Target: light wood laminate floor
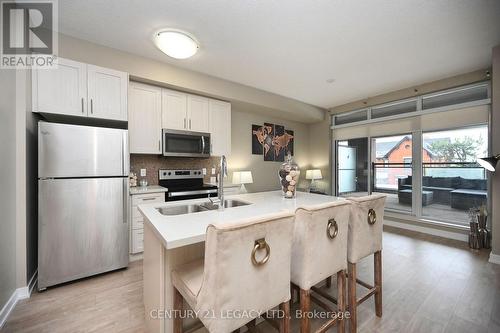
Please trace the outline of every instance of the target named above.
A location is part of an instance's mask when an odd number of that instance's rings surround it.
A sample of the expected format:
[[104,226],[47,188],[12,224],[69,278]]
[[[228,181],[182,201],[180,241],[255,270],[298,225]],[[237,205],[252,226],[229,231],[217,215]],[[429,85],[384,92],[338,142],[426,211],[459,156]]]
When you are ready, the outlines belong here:
[[[463,243],[396,229],[388,228],[384,233],[383,270],[383,318],[377,318],[374,313],[373,299],[359,306],[359,332],[453,332],[500,332],[500,266],[488,263],[488,251],[472,251]],[[130,263],[129,268],[49,289],[42,293],[34,292],[31,298],[18,303],[1,332],[73,332],[144,332],[144,311],[142,305],[142,261]],[[368,257],[359,266],[359,276],[369,282],[373,281],[372,257]],[[275,332],[266,322],[258,325],[260,332]],[[296,319],[292,323],[293,332],[298,332],[298,323]],[[330,291],[335,294],[335,280]],[[315,322],[312,327],[316,327],[321,323]]]

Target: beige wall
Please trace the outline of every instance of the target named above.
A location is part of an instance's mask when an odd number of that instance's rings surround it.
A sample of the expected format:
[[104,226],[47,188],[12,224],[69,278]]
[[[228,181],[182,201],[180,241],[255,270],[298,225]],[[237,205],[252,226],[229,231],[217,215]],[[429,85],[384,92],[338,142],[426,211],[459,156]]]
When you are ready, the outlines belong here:
[[308,122],[314,122],[323,119],[324,110],[320,108],[295,100],[247,86],[184,69],[150,59],[71,37],[64,35],[60,35],[59,44],[59,56],[83,62],[128,72],[135,80],[153,83],[181,90],[230,101],[233,105],[242,109],[258,107],[275,113],[283,118],[288,118]]
[[2,158],[0,165],[0,182],[2,190],[0,193],[0,209],[1,213],[0,224],[0,308],[1,310],[16,288],[16,201],[14,196],[16,183],[16,147],[15,143],[16,137],[16,105],[15,101],[16,73],[12,70],[0,70],[0,143],[0,155]]
[[251,146],[252,139],[251,132],[251,125],[255,124],[259,125],[265,122],[282,125],[287,129],[293,130],[295,138],[294,145],[294,160],[302,170],[301,177],[303,179],[305,175],[305,171],[309,166],[309,132],[308,125],[298,122],[275,117],[267,116],[257,113],[243,112],[233,107],[232,112],[232,154],[228,157],[229,179],[232,179],[232,172],[235,171],[247,170],[252,171],[254,183],[246,185],[249,192],[276,190],[280,189],[278,177],[278,172],[280,167],[283,162],[274,162],[264,161],[262,155],[252,155]]
[[[491,147],[493,154],[500,154],[500,44],[493,49],[492,68],[492,106],[491,129],[492,129],[491,138],[492,142]],[[500,177],[499,173],[500,168],[500,164],[498,164],[496,173],[490,173],[491,179],[491,200],[492,211],[490,216],[492,225],[492,254],[500,255],[500,185]]]
[[330,119],[325,114],[325,119],[318,123],[308,125],[309,137],[309,161],[311,169],[321,169],[323,179],[316,183],[318,188],[327,193],[331,194],[331,153],[331,148],[330,141],[331,143]]

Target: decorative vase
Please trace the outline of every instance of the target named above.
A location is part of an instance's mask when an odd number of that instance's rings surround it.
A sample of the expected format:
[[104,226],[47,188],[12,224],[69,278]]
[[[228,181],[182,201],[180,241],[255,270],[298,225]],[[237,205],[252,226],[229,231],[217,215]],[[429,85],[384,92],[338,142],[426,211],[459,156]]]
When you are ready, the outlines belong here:
[[282,190],[284,198],[295,198],[296,194],[296,190],[298,183],[300,174],[300,170],[297,164],[294,163],[289,151],[286,157],[284,162],[281,166],[279,173],[279,177],[280,183]]

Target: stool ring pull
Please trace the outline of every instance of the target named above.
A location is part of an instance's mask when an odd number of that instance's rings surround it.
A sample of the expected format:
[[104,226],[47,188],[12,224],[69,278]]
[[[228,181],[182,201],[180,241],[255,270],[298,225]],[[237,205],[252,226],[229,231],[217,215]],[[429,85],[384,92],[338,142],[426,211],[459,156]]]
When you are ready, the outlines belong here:
[[327,235],[330,239],[334,239],[337,236],[338,232],[338,225],[335,219],[333,219],[333,218],[329,220],[327,226]]
[[[265,239],[266,238],[262,238],[257,240],[256,239],[254,247],[252,251],[251,258],[253,265],[257,266],[261,266],[265,264],[269,259],[270,255],[270,248],[268,244]],[[266,253],[265,257],[259,261],[256,258],[256,253],[258,250],[262,250],[265,249]]]
[[373,209],[369,209],[368,214],[368,219],[367,217],[368,224],[372,225],[375,224],[377,219],[375,210]]

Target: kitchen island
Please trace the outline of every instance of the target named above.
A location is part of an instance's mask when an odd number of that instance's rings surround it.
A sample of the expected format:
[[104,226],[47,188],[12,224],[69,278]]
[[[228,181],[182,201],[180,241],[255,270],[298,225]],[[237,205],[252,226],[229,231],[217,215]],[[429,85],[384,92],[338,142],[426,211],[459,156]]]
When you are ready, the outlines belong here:
[[[325,203],[343,199],[335,197],[302,192],[298,192],[296,199],[286,199],[282,197],[281,191],[272,191],[228,196],[225,201],[236,206],[220,210],[204,210],[200,205],[207,203],[207,199],[201,199],[140,205],[139,209],[144,217],[144,248],[143,273],[145,314],[148,332],[156,332],[169,333],[173,332],[172,321],[169,317],[169,312],[173,307],[173,287],[171,281],[171,271],[180,265],[203,257],[206,228],[210,224],[233,223],[237,221],[261,216],[282,211],[293,212],[299,207]],[[192,321],[185,320],[185,325],[191,325]]]

